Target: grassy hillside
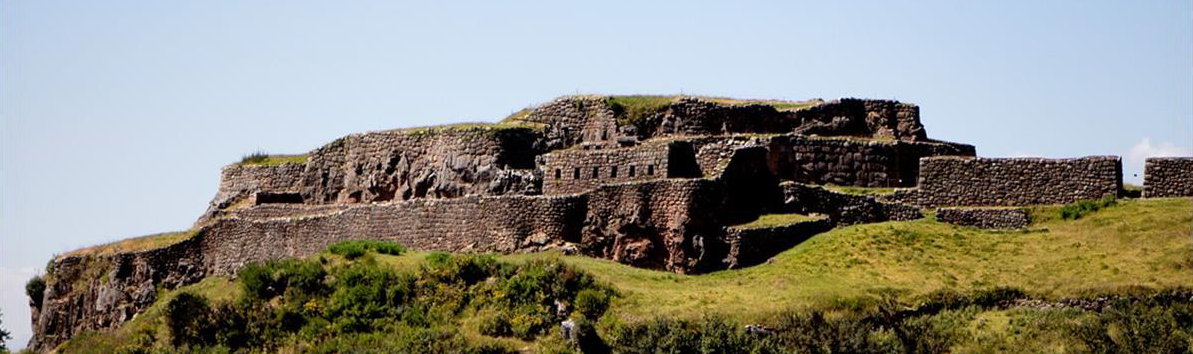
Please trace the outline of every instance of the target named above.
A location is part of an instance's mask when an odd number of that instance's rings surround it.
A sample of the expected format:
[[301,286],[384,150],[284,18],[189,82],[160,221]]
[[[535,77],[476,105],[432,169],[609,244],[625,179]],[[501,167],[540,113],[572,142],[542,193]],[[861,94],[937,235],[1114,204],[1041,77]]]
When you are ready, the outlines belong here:
[[[594,320],[601,337],[618,352],[648,352],[665,347],[676,351],[709,350],[710,343],[729,343],[767,353],[774,348],[817,348],[853,352],[919,351],[988,352],[1088,352],[1111,347],[1128,352],[1148,347],[1160,353],[1189,344],[1193,326],[1193,305],[1186,299],[1176,302],[1157,294],[1167,289],[1193,290],[1193,200],[1183,199],[1124,200],[1074,221],[1059,218],[1061,206],[1034,207],[1031,231],[1001,232],[948,225],[929,219],[841,227],[814,237],[759,266],[700,275],[684,275],[633,268],[605,260],[549,253],[496,256],[497,261],[510,264],[549,264],[561,262],[616,290],[606,314]],[[165,293],[149,311],[112,333],[83,335],[65,344],[63,352],[108,352],[124,346],[171,348],[162,308],[180,292],[202,294],[214,303],[242,297],[243,280],[214,279]],[[492,335],[492,317],[517,309],[496,307],[484,297],[504,294],[489,285],[467,285],[470,302],[442,318],[432,328],[448,328],[463,340],[511,350],[554,353],[562,350],[556,327],[544,327],[523,336]],[[337,268],[365,262],[401,274],[427,274],[428,264],[442,263],[443,254],[413,251],[394,255],[371,253],[356,262],[328,253],[317,256],[335,283]],[[1031,299],[1039,303],[1097,296],[1134,296],[1150,300],[1120,302],[1101,310],[1008,306],[1005,301]],[[770,337],[750,336],[740,329],[747,323],[764,323],[776,329]],[[396,348],[355,335],[343,348]],[[288,297],[270,299],[273,307],[284,308]],[[507,286],[512,278],[499,278],[491,286]],[[303,351],[289,342],[278,350]],[[324,300],[316,300],[306,307],[318,308]],[[815,338],[798,335],[813,332]]]

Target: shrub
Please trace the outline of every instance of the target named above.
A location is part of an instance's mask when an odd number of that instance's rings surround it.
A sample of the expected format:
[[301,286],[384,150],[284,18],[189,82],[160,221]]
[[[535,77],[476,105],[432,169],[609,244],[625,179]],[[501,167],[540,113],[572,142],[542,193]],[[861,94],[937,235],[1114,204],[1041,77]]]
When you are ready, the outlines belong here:
[[172,342],[175,346],[195,344],[205,344],[211,342],[213,331],[208,324],[211,317],[211,309],[207,301],[204,297],[186,292],[182,292],[168,302],[165,311],[166,325],[170,332]]
[[372,251],[383,254],[394,255],[399,255],[405,251],[405,247],[399,243],[387,241],[375,240],[351,240],[332,243],[328,248],[331,253],[339,255],[351,260],[361,257],[368,251]]
[[496,337],[503,337],[511,335],[512,333],[509,317],[505,312],[499,311],[495,311],[490,313],[481,315],[480,318],[478,330],[481,334]]
[[268,160],[270,156],[266,153],[261,151],[257,151],[250,154],[243,156],[240,163],[245,164],[257,164],[262,163]]
[[595,320],[601,317],[609,306],[609,295],[602,291],[591,289],[585,289],[577,292],[574,303],[576,311],[583,315],[588,319]]
[[1059,212],[1062,219],[1079,219],[1085,215],[1116,204],[1116,197],[1112,195],[1108,195],[1099,200],[1082,200],[1075,203],[1064,205]]
[[268,261],[264,264],[251,264],[245,267],[238,273],[245,291],[257,299],[267,300],[290,291],[306,295],[317,295],[322,293],[324,288],[323,280],[327,274],[319,262],[293,259],[275,260]]
[[43,277],[39,276],[35,276],[26,283],[25,288],[26,293],[34,307],[41,308],[46,287],[46,283]]

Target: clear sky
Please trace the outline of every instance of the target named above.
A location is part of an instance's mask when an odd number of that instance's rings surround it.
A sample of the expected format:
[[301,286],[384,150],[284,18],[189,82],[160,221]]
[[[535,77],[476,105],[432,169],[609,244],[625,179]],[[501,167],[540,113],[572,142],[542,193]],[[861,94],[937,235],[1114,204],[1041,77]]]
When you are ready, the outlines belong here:
[[16,335],[9,347],[23,347],[30,333],[23,283],[57,253],[132,236],[188,228],[217,190],[219,168],[250,152],[301,153],[352,132],[463,121],[495,120],[523,107],[572,93],[676,93],[786,99],[857,97],[895,99],[919,104],[930,137],[976,145],[980,156],[1058,156],[1123,155],[1128,182],[1140,180],[1143,155],[1193,153],[1193,2],[1186,0],[1116,1],[930,1],[701,2],[695,1],[526,2],[198,1],[104,1],[0,0],[0,305],[4,326]]

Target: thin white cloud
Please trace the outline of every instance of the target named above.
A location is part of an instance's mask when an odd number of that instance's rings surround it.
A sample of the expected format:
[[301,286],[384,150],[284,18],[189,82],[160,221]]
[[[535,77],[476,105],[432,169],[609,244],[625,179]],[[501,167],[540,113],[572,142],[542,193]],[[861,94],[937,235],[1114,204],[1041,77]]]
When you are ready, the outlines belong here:
[[1149,137],[1145,137],[1131,148],[1127,157],[1129,161],[1138,162],[1142,163],[1147,157],[1162,157],[1185,156],[1193,155],[1193,148],[1187,147],[1180,147],[1171,142],[1163,141],[1153,145]]
[[24,292],[25,284],[31,277],[40,272],[38,267],[31,266],[19,268],[0,267],[0,311],[3,317],[0,326],[11,333],[13,338],[5,343],[8,348],[15,351],[24,348],[31,336],[30,310],[27,297]]
[[1168,141],[1161,141],[1154,144],[1149,137],[1145,137],[1133,146],[1124,157],[1124,178],[1125,182],[1136,184],[1141,184],[1143,179],[1143,169],[1146,158],[1154,157],[1193,156],[1193,147],[1182,147]]

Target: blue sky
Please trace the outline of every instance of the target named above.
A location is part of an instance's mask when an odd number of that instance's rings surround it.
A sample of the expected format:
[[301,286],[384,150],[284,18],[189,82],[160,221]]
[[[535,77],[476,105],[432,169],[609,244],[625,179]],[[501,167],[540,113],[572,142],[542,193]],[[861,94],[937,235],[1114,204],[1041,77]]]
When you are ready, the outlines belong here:
[[560,2],[160,1],[0,1],[0,304],[4,327],[16,335],[9,347],[22,347],[30,334],[22,284],[58,252],[132,236],[188,228],[217,190],[218,168],[256,150],[281,153],[304,152],[340,136],[360,131],[464,121],[495,120],[521,108],[569,93],[676,93],[790,99],[854,97],[891,98],[919,104],[930,137],[976,145],[979,155],[1061,157],[1106,154],[1123,156],[1128,181],[1140,181],[1142,156],[1193,153],[1193,1],[910,1],[725,2],[667,1]]

